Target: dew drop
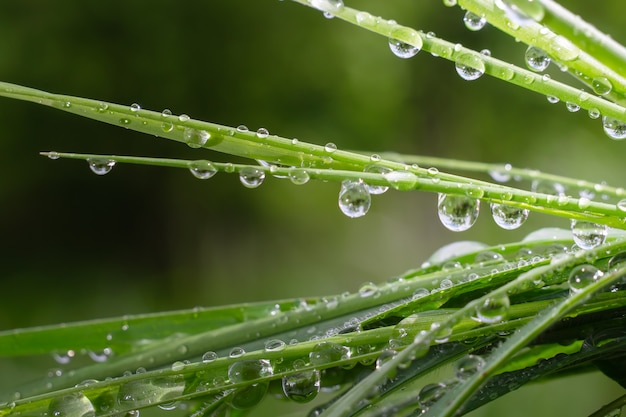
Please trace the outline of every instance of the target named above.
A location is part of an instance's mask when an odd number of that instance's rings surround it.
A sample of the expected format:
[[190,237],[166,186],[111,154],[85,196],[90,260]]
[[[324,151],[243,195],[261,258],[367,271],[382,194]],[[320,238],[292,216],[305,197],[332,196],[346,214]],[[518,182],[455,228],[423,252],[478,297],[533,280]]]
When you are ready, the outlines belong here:
[[104,175],[110,172],[115,165],[116,161],[108,159],[92,158],[87,159],[90,170],[97,175]]
[[477,15],[469,11],[467,11],[463,17],[463,21],[467,29],[474,31],[478,31],[482,29],[486,25],[487,21],[485,17]]
[[214,176],[218,171],[216,167],[209,161],[203,160],[200,160],[189,163],[189,169],[193,176],[199,179],[208,179]]
[[166,132],[170,132],[173,130],[174,126],[174,124],[170,122],[165,121],[161,123],[161,127],[162,131]]
[[186,114],[181,114],[178,116],[178,120],[181,122],[186,122],[190,120],[190,116]]
[[497,225],[506,230],[511,230],[519,228],[526,220],[529,214],[529,210],[510,205],[495,203],[491,203],[490,207],[493,219]]
[[238,358],[244,355],[245,354],[245,350],[242,348],[240,347],[236,347],[230,350],[229,357],[232,358]]
[[626,212],[626,199],[620,199],[622,200],[618,201],[616,205],[617,209],[618,209],[623,212]]
[[268,377],[273,375],[273,369],[269,361],[264,359],[258,360],[246,360],[235,362],[228,367],[228,377],[232,383],[238,383]]
[[449,7],[453,7],[457,5],[457,0],[443,0],[443,2],[444,6]]
[[285,376],[281,379],[283,392],[288,399],[298,403],[305,403],[314,399],[320,390],[321,381],[320,376],[320,372],[317,370],[312,370],[297,373]]
[[213,351],[206,351],[202,356],[202,362],[207,363],[209,363],[215,361],[218,357],[217,353]]
[[241,183],[247,188],[256,188],[260,186],[263,182],[265,178],[265,171],[257,168],[251,167],[243,167],[239,172],[239,178]]
[[265,351],[272,352],[277,352],[282,351],[285,347],[286,346],[285,342],[279,339],[274,339],[267,341],[265,344]]
[[207,131],[203,130],[196,129],[189,127],[185,127],[183,133],[183,138],[185,142],[189,147],[194,148],[199,148],[205,145],[211,136]]
[[458,74],[465,80],[471,81],[480,78],[484,74],[485,70],[485,66],[483,61],[478,55],[474,54],[464,54],[459,57],[457,62],[455,63],[455,67]]
[[501,322],[506,318],[510,305],[510,301],[507,295],[505,294],[486,298],[476,309],[476,315],[475,320],[484,324],[492,324]]
[[415,189],[418,181],[418,179],[416,175],[410,172],[401,170],[391,171],[392,172],[383,173],[383,175],[389,184],[395,189],[403,191],[406,191]]
[[351,218],[356,218],[364,216],[369,210],[371,203],[371,196],[369,191],[367,185],[362,182],[352,181],[344,181],[342,184],[338,199],[338,204],[341,211],[347,216]]
[[525,61],[528,68],[534,71],[541,72],[545,70],[549,65],[551,61],[546,52],[541,49],[534,46],[529,46],[525,53]]
[[605,77],[597,77],[592,80],[591,85],[594,92],[599,95],[602,96],[609,94],[612,90],[612,85],[610,81]]
[[[367,188],[371,195],[379,195],[385,193],[389,188],[388,186],[378,185],[374,185],[366,184]],[[384,174],[383,175],[391,172],[391,169],[375,165],[370,165],[365,168],[364,172]]]
[[591,119],[597,119],[599,118],[601,114],[599,109],[595,108],[591,108],[588,110],[588,114]]
[[626,123],[623,122],[611,117],[605,116],[602,119],[604,131],[611,138],[617,140],[621,140],[626,138]]
[[60,154],[59,153],[55,151],[50,151],[52,152],[48,152],[48,158],[52,160],[56,160],[60,158]]
[[325,152],[330,153],[334,153],[337,149],[337,145],[331,142],[328,142],[324,147]]
[[330,342],[322,342],[315,345],[309,355],[309,360],[312,366],[317,366],[326,365],[330,363],[346,360],[350,358],[351,354],[350,349],[345,346]]
[[359,295],[363,298],[371,297],[375,297],[380,294],[378,286],[373,283],[369,282],[364,284],[359,288]]
[[546,97],[549,103],[554,104],[558,103],[561,100],[558,97],[554,96],[547,95]]
[[485,366],[486,362],[481,356],[473,355],[467,355],[458,360],[454,365],[455,373],[456,378],[460,381],[464,381],[469,379],[473,375],[481,370]]
[[55,397],[50,403],[48,409],[48,415],[54,417],[95,417],[95,408],[89,399],[81,393],[76,393],[74,394],[64,395],[60,397]]
[[308,172],[304,169],[298,168],[294,168],[289,171],[289,175],[288,175],[291,182],[296,185],[301,185],[305,184],[310,180],[310,176]]
[[169,109],[165,109],[161,112],[161,116],[164,118],[167,118],[173,115],[172,111]]
[[567,110],[570,112],[577,112],[580,110],[580,106],[576,103],[571,102],[567,102],[566,105]]
[[608,226],[591,222],[571,219],[571,229],[575,243],[582,249],[591,249],[604,243],[608,234]]
[[139,112],[137,111],[141,110],[141,106],[138,104],[136,103],[132,103],[130,107],[131,112]]
[[409,28],[401,28],[393,31],[389,40],[389,46],[392,52],[398,57],[405,59],[415,56],[421,49],[423,45],[423,40],[418,32]]
[[259,138],[267,138],[269,135],[269,131],[265,128],[259,128],[256,133],[256,136]]
[[328,11],[335,11],[339,10],[344,7],[343,0],[310,0],[311,5],[316,8],[321,10]]
[[602,271],[591,265],[578,265],[571,270],[568,280],[568,284],[570,289],[570,293],[574,294],[582,291],[588,286],[594,283],[600,279],[603,275]]
[[424,386],[420,391],[417,398],[420,404],[424,408],[428,408],[434,404],[438,399],[442,397],[446,390],[446,385],[443,383],[433,383]]
[[242,132],[247,132],[249,131],[248,127],[242,124],[235,129],[239,132],[244,133]]
[[440,193],[438,197],[438,215],[443,225],[449,230],[458,232],[466,230],[473,226],[477,219],[479,214],[480,200],[465,196],[455,195],[449,195]]
[[500,169],[490,170],[489,173],[493,180],[502,183],[507,182],[511,179],[511,175],[510,172],[512,169],[512,165],[510,164],[506,164]]

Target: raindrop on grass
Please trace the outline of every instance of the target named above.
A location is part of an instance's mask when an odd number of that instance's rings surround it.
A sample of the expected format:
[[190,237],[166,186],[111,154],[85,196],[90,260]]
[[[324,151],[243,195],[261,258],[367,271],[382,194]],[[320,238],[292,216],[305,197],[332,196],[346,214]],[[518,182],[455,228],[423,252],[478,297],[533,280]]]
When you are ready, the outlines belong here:
[[383,175],[388,182],[393,188],[398,190],[405,191],[415,189],[418,179],[416,175],[410,172],[401,170],[396,170],[398,171],[394,171],[383,173]]
[[605,77],[597,77],[592,80],[591,86],[594,92],[599,95],[602,96],[609,94],[612,90],[613,87],[610,81]]
[[529,46],[525,53],[525,61],[528,68],[534,71],[541,72],[545,70],[549,65],[551,61],[546,52],[539,48],[533,46]]
[[48,409],[48,415],[54,417],[91,417],[95,416],[95,408],[89,399],[83,393],[75,393],[54,398],[50,403]]
[[465,381],[478,372],[485,366],[486,362],[481,356],[471,355],[467,355],[458,360],[454,365],[456,378],[460,381]]
[[[366,184],[367,188],[370,193],[374,195],[379,195],[385,193],[389,188],[388,186],[378,185],[374,185]],[[383,174],[384,175],[392,171],[391,169],[375,165],[370,165],[365,168],[364,172],[375,173]]]
[[205,145],[211,136],[208,132],[204,130],[200,130],[188,127],[186,127],[183,132],[183,137],[185,142],[189,147],[194,148],[199,148]]
[[259,128],[256,133],[256,136],[259,138],[267,138],[269,135],[269,131],[265,128]]
[[380,294],[379,289],[377,285],[371,282],[368,282],[364,284],[359,288],[359,295],[364,298],[376,296]]
[[207,363],[209,363],[215,361],[218,357],[217,353],[213,351],[206,351],[202,356],[202,362]]
[[248,127],[242,124],[235,129],[239,132],[244,133],[242,132],[247,132],[249,131]]
[[511,175],[510,172],[512,169],[512,165],[510,164],[506,164],[500,169],[490,170],[489,173],[493,180],[502,183],[507,182],[511,179]]
[[358,181],[344,181],[342,184],[338,199],[338,204],[341,211],[347,216],[351,218],[356,218],[364,216],[369,210],[371,203],[371,196],[367,186],[365,183]]
[[330,11],[335,11],[339,10],[344,7],[343,0],[310,0],[311,5],[321,10]]
[[476,315],[475,320],[484,324],[492,324],[501,322],[506,318],[510,305],[510,301],[507,295],[499,295],[486,298],[476,309]]
[[546,97],[549,103],[554,104],[558,103],[561,100],[558,97],[549,95]]
[[427,408],[433,405],[437,400],[443,396],[446,390],[446,385],[443,383],[433,383],[425,386],[421,389],[418,395],[418,401],[422,407]]
[[198,161],[190,162],[189,169],[193,176],[199,179],[208,179],[214,176],[218,171],[216,167],[209,161],[203,160]]
[[229,357],[232,358],[238,358],[244,355],[245,354],[245,350],[242,348],[240,347],[236,347],[230,350]]
[[526,220],[529,214],[529,210],[510,205],[495,203],[491,203],[491,210],[492,216],[496,224],[502,228],[508,230],[518,229]]
[[311,370],[288,375],[282,378],[282,388],[285,395],[288,399],[298,403],[305,403],[314,399],[320,390],[321,381],[320,376],[320,372],[317,370]]
[[52,151],[47,154],[48,158],[52,160],[56,160],[60,158],[60,154],[59,153],[55,151]]
[[594,283],[600,279],[603,275],[602,271],[591,265],[578,265],[572,269],[569,276],[568,283],[570,290],[572,294],[578,293],[584,290],[588,286]]
[[97,175],[104,175],[110,172],[115,165],[116,161],[108,159],[94,158],[87,159],[90,170]]
[[464,16],[463,19],[466,28],[472,31],[478,31],[482,29],[486,25],[487,21],[485,17],[477,15],[469,11],[467,11]]
[[605,116],[602,119],[604,131],[611,138],[617,140],[621,140],[626,138],[626,123],[623,122],[611,117]]
[[480,78],[484,74],[485,70],[485,66],[483,61],[478,55],[472,54],[465,54],[460,56],[458,60],[455,64],[455,67],[458,74],[465,80],[471,81]]
[[[417,31],[409,28],[402,28],[396,30],[391,33],[391,37],[389,39],[389,46],[392,52],[398,57],[405,59],[413,57],[421,50],[423,43],[421,36]],[[396,39],[400,38],[404,40]]]
[[571,102],[567,102],[566,105],[567,110],[570,112],[577,112],[580,110],[580,106],[576,103]]
[[139,112],[137,111],[141,110],[141,106],[138,104],[136,103],[132,103],[130,107],[131,112]]
[[464,231],[472,227],[478,218],[480,205],[480,200],[465,196],[455,195],[449,195],[440,193],[438,197],[438,215],[443,225],[450,230],[459,232]]
[[291,182],[296,185],[301,185],[305,184],[310,180],[310,176],[308,172],[304,169],[299,168],[295,168],[291,170],[290,170],[288,175]]
[[591,119],[595,119],[599,118],[601,114],[599,109],[595,108],[591,108],[588,110],[588,114]]
[[571,229],[575,243],[582,249],[591,249],[604,243],[608,234],[608,226],[586,221],[571,219]]
[[348,347],[338,344],[330,342],[322,342],[315,345],[309,355],[309,360],[312,366],[325,365],[334,362],[342,361],[350,358],[351,354],[350,350]]
[[329,142],[324,146],[324,150],[328,153],[334,153],[337,149],[337,145],[331,142]]
[[264,359],[258,360],[246,360],[233,363],[228,369],[228,377],[232,383],[238,383],[268,377],[273,375],[273,369],[269,361]]
[[279,339],[274,339],[267,341],[265,344],[265,351],[270,352],[275,352],[282,351],[285,347],[286,346],[285,342]]
[[616,203],[616,206],[620,211],[625,212],[626,212],[626,199],[622,199]]
[[243,167],[239,172],[239,178],[241,183],[247,188],[255,188],[260,186],[263,182],[265,178],[265,172],[260,169],[252,167]]

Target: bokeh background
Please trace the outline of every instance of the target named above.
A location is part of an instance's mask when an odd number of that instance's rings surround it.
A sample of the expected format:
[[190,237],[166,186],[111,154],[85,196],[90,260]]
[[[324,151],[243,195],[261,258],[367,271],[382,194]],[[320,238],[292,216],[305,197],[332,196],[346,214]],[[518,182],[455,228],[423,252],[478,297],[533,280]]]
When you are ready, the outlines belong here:
[[[534,229],[545,225],[567,227],[567,221],[534,214],[519,231],[501,231],[485,211],[473,229],[460,235],[446,230],[437,220],[435,194],[391,192],[375,197],[369,215],[357,220],[343,216],[337,206],[338,185],[314,182],[301,186],[269,177],[259,189],[242,188],[235,175],[220,174],[208,181],[195,180],[186,170],[120,165],[104,177],[94,176],[83,161],[52,161],[37,155],[39,151],[50,150],[236,161],[229,157],[109,126],[33,104],[0,99],[0,182],[1,282],[4,295],[0,307],[0,329],[221,304],[340,293],[368,281],[380,282],[421,264],[436,248],[456,240],[477,240],[492,244],[518,240]],[[457,76],[453,64],[422,52],[408,61],[397,58],[389,50],[385,39],[288,1],[268,0],[155,1],[135,0],[53,2],[24,0],[0,2],[0,79],[40,89],[126,104],[139,103],[143,108],[186,113],[195,118],[233,126],[266,127],[273,133],[321,144],[333,142],[343,149],[398,152],[509,164],[623,186],[623,157],[626,145],[606,138],[598,120],[567,112],[563,103],[549,105],[545,98],[487,77],[468,83]],[[347,4],[480,50],[487,47],[494,55],[522,66],[525,47],[490,27],[471,33],[463,26],[460,8],[447,9],[439,0],[353,0]],[[566,5],[621,41],[626,41],[621,0],[569,0]],[[620,389],[597,374],[593,380],[581,378],[584,395],[576,396],[588,409],[559,402],[557,415],[584,415],[602,402],[599,391],[609,399]],[[570,81],[554,67],[549,70],[553,77]]]

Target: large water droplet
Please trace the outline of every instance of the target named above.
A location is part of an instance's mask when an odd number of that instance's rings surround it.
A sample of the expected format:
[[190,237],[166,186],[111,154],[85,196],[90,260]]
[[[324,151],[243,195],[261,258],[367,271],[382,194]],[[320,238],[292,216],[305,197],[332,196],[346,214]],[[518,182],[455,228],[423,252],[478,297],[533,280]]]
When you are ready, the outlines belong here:
[[316,397],[320,389],[320,372],[317,370],[311,370],[288,375],[282,378],[282,388],[285,395],[290,400],[300,403],[308,402]]
[[325,152],[330,153],[334,153],[337,149],[337,145],[331,142],[328,142],[324,147]]
[[578,265],[572,269],[569,276],[568,283],[570,290],[572,294],[581,292],[588,286],[599,280],[603,275],[602,271],[591,265]]
[[496,224],[502,228],[508,230],[518,229],[526,220],[529,214],[529,210],[510,205],[495,203],[491,203],[491,210],[492,216]]
[[97,175],[104,175],[110,172],[115,165],[116,161],[108,159],[94,158],[88,158],[87,161],[89,165],[90,170]]
[[485,17],[477,15],[467,10],[463,18],[464,23],[467,28],[472,31],[478,31],[482,29],[486,25],[487,21]]
[[189,127],[185,127],[183,133],[183,137],[185,142],[189,147],[194,148],[199,148],[205,145],[211,136],[207,131],[203,130],[196,129]]
[[52,417],[91,417],[95,416],[95,410],[93,405],[87,397],[81,393],[77,393],[54,398],[50,403],[48,409],[48,415]]
[[344,181],[342,184],[338,199],[338,204],[341,211],[347,216],[351,218],[356,218],[364,216],[369,210],[371,203],[371,196],[367,186],[363,182],[351,181]]
[[571,219],[571,228],[573,237],[576,244],[583,249],[591,249],[604,243],[608,234],[608,226],[591,222]]
[[455,65],[456,70],[459,75],[462,78],[469,81],[475,80],[479,78],[484,74],[485,70],[485,66],[483,61],[481,57],[475,54],[462,54],[458,59]]
[[289,178],[292,183],[296,185],[301,185],[305,184],[310,180],[310,176],[308,172],[304,169],[298,168],[293,168],[293,169],[289,171]]
[[311,365],[315,366],[318,365],[328,365],[329,363],[341,361],[349,359],[351,355],[351,351],[348,347],[334,343],[328,342],[321,342],[316,345],[309,354],[309,358]]
[[534,0],[495,0],[495,5],[499,8],[504,11],[508,19],[514,24],[521,26],[529,25],[535,21],[540,22],[544,17],[545,11],[542,5],[538,2]]
[[476,309],[476,315],[475,319],[480,323],[489,324],[499,323],[505,319],[508,313],[510,306],[510,301],[507,295],[499,295],[486,298]]
[[428,408],[434,404],[437,400],[443,396],[446,390],[446,385],[443,383],[433,383],[424,386],[420,391],[418,395],[418,400],[420,404],[423,408]]
[[450,230],[458,232],[468,230],[476,221],[479,214],[480,200],[472,198],[466,196],[441,194],[438,197],[438,215],[443,225]]
[[328,11],[335,11],[339,10],[344,7],[343,0],[309,0],[312,6],[321,10]]
[[269,135],[269,131],[265,128],[262,127],[257,130],[256,135],[259,138],[267,138]]
[[617,140],[621,140],[626,138],[626,123],[611,117],[605,116],[602,119],[604,131],[611,138]]
[[595,93],[601,96],[608,94],[612,91],[612,85],[610,81],[605,77],[597,77],[592,80],[592,88]]
[[255,188],[260,186],[263,182],[265,178],[265,172],[260,169],[252,167],[243,167],[239,172],[239,178],[241,183],[247,188]]
[[544,71],[549,65],[551,61],[546,52],[541,49],[534,46],[529,46],[525,53],[525,61],[528,68],[535,71],[540,72]]
[[268,360],[260,359],[262,360],[245,360],[236,362],[231,365],[228,370],[228,377],[232,383],[237,383],[254,380],[267,377],[273,375],[273,368]]
[[203,160],[200,160],[189,163],[189,169],[193,176],[199,179],[208,179],[214,176],[218,171],[216,167],[209,161]]
[[[409,28],[403,28],[395,30],[391,33],[391,37],[389,39],[389,46],[392,52],[397,56],[404,59],[413,57],[421,50],[423,43],[422,39],[418,32]],[[399,37],[403,40],[398,40]]]
[[388,172],[383,174],[385,178],[389,183],[392,187],[398,190],[405,191],[415,189],[418,179],[416,175],[411,172],[400,170]]
[[162,402],[170,402],[178,397],[183,393],[185,386],[185,380],[182,376],[158,377],[132,381],[122,385],[119,390],[117,398],[119,405],[129,409],[146,406]]
[[458,380],[463,381],[467,380],[473,375],[481,370],[485,366],[486,362],[481,356],[471,355],[467,355],[458,360],[455,364],[455,374]]

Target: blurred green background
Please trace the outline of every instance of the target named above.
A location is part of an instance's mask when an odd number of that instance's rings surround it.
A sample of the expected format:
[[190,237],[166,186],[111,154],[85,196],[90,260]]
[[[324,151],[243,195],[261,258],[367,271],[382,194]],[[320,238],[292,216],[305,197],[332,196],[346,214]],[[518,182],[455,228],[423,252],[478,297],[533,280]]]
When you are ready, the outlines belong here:
[[[435,194],[391,192],[375,197],[369,215],[355,220],[343,216],[337,207],[337,184],[316,183],[299,186],[269,177],[259,189],[245,189],[233,175],[220,174],[208,181],[195,180],[186,170],[120,165],[105,177],[96,177],[80,161],[51,161],[37,155],[44,150],[191,158],[233,161],[230,157],[109,126],[32,104],[1,99],[0,195],[3,301],[0,305],[0,329],[156,311],[301,296],[323,295],[353,290],[366,281],[380,282],[421,264],[436,248],[456,240],[479,240],[491,244],[514,241],[540,226],[568,227],[567,221],[534,214],[519,231],[501,231],[485,211],[473,229],[460,235],[446,230],[437,222]],[[458,78],[452,64],[423,52],[408,61],[394,57],[385,39],[291,2],[274,0],[148,1],[19,1],[0,1],[0,79],[45,90],[127,104],[136,102],[147,109],[186,113],[195,118],[233,126],[266,127],[273,133],[321,144],[333,142],[343,149],[397,152],[504,163],[623,186],[622,167],[626,144],[606,138],[598,120],[567,112],[563,103],[549,105],[545,98],[485,76],[471,83]],[[463,26],[460,8],[447,9],[439,0],[353,0],[347,4],[477,49],[490,48],[492,55],[522,65],[525,47],[490,27],[471,33]],[[622,0],[570,0],[566,5],[619,40],[625,40]],[[573,81],[552,66],[549,70],[553,77]]]

